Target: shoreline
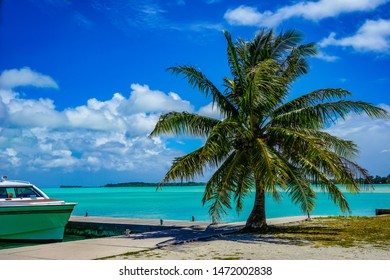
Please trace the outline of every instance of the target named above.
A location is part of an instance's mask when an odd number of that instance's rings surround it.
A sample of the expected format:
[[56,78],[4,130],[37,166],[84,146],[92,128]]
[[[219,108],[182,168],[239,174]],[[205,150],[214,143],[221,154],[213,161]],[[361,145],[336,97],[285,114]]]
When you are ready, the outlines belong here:
[[[379,246],[375,243],[368,243],[364,240],[356,246],[345,247],[337,246],[318,246],[314,243],[293,233],[293,238],[275,234],[245,233],[238,233],[245,223],[230,223],[214,225],[207,223],[186,222],[180,225],[176,224],[176,228],[167,229],[162,227],[157,231],[121,235],[117,236],[87,239],[67,242],[61,242],[9,249],[0,250],[0,260],[120,260],[390,260],[390,245],[385,238],[386,243]],[[312,221],[320,223],[319,232],[327,234],[326,228],[320,228],[324,217],[315,217],[307,222],[306,216],[298,216],[271,219],[267,219],[267,224],[288,229],[298,225],[303,225]],[[388,217],[380,222],[386,222],[384,229],[388,235]],[[138,220],[143,226],[151,220]],[[367,216],[362,219],[372,219]],[[119,223],[118,218],[113,220]],[[90,217],[79,217],[85,219]],[[179,221],[169,221],[174,223]],[[124,222],[122,218],[120,222]]]

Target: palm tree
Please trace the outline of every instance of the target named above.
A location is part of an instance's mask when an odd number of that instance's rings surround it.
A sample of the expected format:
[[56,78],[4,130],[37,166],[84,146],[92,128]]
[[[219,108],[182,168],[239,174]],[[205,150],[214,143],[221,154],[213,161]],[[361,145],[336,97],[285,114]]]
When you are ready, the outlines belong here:
[[214,104],[223,115],[223,119],[217,119],[186,112],[171,112],[161,116],[150,136],[156,136],[161,134],[178,135],[182,134],[206,138],[204,145],[196,150],[184,156],[175,158],[171,167],[160,183],[178,180],[192,180],[198,176],[204,175],[205,170],[210,169],[214,172],[207,183],[202,201],[210,203],[209,213],[216,221],[231,208],[231,203],[235,202],[237,211],[241,210],[245,196],[254,189],[255,197],[253,209],[245,224],[248,229],[257,229],[266,227],[265,194],[270,193],[277,200],[281,190],[287,192],[294,203],[300,204],[301,210],[308,214],[314,207],[316,195],[311,186],[313,182],[329,193],[333,201],[344,211],[349,211],[349,206],[343,194],[334,182],[342,183],[350,192],[359,192],[358,178],[368,178],[368,172],[353,161],[357,153],[357,147],[353,142],[340,139],[327,133],[323,129],[340,118],[345,118],[348,113],[364,113],[371,117],[386,117],[386,111],[361,101],[346,100],[350,94],[347,90],[330,88],[316,90],[292,100],[287,100],[291,84],[300,76],[308,72],[307,58],[316,54],[315,43],[301,44],[302,36],[294,29],[277,35],[271,30],[262,30],[250,42],[239,39],[234,43],[229,32],[224,32],[227,42],[227,55],[232,77],[223,78],[224,92],[220,91],[204,74],[192,66],[183,65],[167,68],[175,74],[184,76],[192,87],[196,88],[207,96],[211,96]]

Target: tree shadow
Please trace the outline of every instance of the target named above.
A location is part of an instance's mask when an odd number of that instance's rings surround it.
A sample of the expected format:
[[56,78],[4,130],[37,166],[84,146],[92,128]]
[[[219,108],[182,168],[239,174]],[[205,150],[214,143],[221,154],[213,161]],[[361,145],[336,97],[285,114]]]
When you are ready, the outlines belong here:
[[296,225],[279,225],[281,226],[271,225],[259,230],[250,230],[244,229],[231,236],[225,236],[225,239],[246,243],[261,243],[261,242],[274,244],[297,245],[306,245],[311,244],[314,242],[334,242],[342,229],[336,229],[321,225],[310,226]]

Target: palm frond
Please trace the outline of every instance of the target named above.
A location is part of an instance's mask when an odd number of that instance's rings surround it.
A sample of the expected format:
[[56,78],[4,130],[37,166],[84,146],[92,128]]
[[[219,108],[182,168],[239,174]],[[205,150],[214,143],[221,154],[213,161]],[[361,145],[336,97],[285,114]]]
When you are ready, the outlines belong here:
[[273,114],[274,117],[284,113],[289,112],[311,106],[321,103],[341,99],[352,94],[348,91],[343,89],[331,88],[323,89],[316,90],[307,94],[303,95],[283,104],[280,107],[276,108]]
[[[347,190],[352,193],[356,193],[360,191],[361,185],[359,185],[359,179],[361,179],[365,180],[369,182],[371,181],[369,174],[367,170],[356,163],[344,157],[342,157],[341,156],[339,165],[343,168],[346,172],[341,173],[340,177],[336,179],[339,184],[341,184],[346,187]],[[363,185],[363,187],[367,187],[365,186]]]
[[197,176],[202,176],[204,168],[217,168],[229,155],[232,149],[231,143],[229,140],[229,134],[236,128],[236,124],[228,118],[223,121],[216,122],[211,130],[205,143],[202,147],[182,157],[175,158],[171,167],[161,182],[173,181],[177,179],[184,180],[191,180]]
[[249,168],[245,168],[238,174],[237,184],[234,191],[234,199],[236,203],[236,211],[238,215],[243,208],[243,201],[252,188],[253,188],[254,180],[253,174]]
[[249,105],[242,104],[244,110],[248,110],[247,107],[251,107],[256,108],[257,112],[267,113],[273,110],[277,105],[281,103],[283,99],[286,95],[286,83],[284,79],[277,74],[280,72],[278,62],[273,59],[269,59],[264,61],[260,64],[252,69],[248,74],[248,80],[251,80],[248,83],[248,90],[254,93],[249,95],[248,99]]
[[247,151],[241,151],[239,152],[233,152],[220,166],[212,176],[207,184],[204,196],[202,200],[203,204],[210,202],[211,204],[209,213],[217,222],[225,212],[224,208],[231,209],[232,195],[234,193],[234,199],[236,202],[236,209],[238,213],[242,208],[242,200],[253,185],[253,178],[250,166],[248,163],[248,156]]
[[203,148],[202,147],[184,156],[175,158],[173,161],[172,165],[166,174],[161,181],[160,184],[161,185],[168,182],[177,180],[184,181],[184,180],[189,181],[193,180],[197,176],[203,176],[203,172],[206,166],[207,160],[202,156]]
[[307,138],[304,148],[300,149],[293,154],[290,152],[285,153],[290,155],[289,160],[292,164],[298,168],[302,174],[312,181],[318,182],[323,189],[327,191],[334,202],[339,206],[342,211],[349,211],[349,207],[342,192],[340,190],[330,178],[333,178],[335,181],[346,185],[348,190],[354,192],[360,191],[357,182],[357,178],[362,175],[367,176],[367,172],[356,164],[325,148],[322,143],[311,138]]
[[226,208],[231,209],[230,202],[231,204],[231,193],[233,189],[231,182],[231,177],[228,176],[230,172],[235,169],[231,168],[236,164],[237,160],[237,155],[234,151],[221,165],[214,173],[211,177],[206,185],[205,192],[202,201],[203,205],[210,201],[209,212],[212,217],[214,221],[220,221],[222,216],[222,215],[226,214]]
[[228,116],[237,114],[237,109],[230,102],[217,88],[211,81],[207,79],[205,75],[194,67],[192,66],[177,66],[175,67],[169,67],[168,70],[177,75],[183,75],[187,79],[189,84],[194,88],[197,88],[203,93],[207,96],[211,94],[213,99],[213,104],[215,101],[223,114],[223,115]]
[[281,64],[281,69],[283,69],[282,73],[282,77],[284,77],[290,84],[294,81],[300,76],[304,74],[308,73],[309,67],[308,61],[307,61],[306,57],[313,56],[317,53],[314,43],[308,43],[310,44],[300,45],[292,50],[290,53]]
[[181,134],[189,135],[197,137],[207,137],[210,133],[214,126],[218,124],[220,121],[209,117],[193,114],[186,112],[171,112],[160,116],[159,120],[156,125],[154,129],[149,136],[152,137],[163,134],[183,135]]
[[273,144],[282,148],[287,153],[293,154],[305,149],[306,149],[308,140],[317,145],[321,145],[320,148],[332,151],[344,158],[354,159],[358,153],[357,145],[354,142],[338,138],[326,132],[314,129],[280,126],[273,126],[268,129],[269,137],[277,140]]
[[229,32],[225,31],[224,34],[227,41],[227,47],[228,45],[227,52],[228,62],[232,74],[238,82],[235,84],[241,85],[245,84],[244,83],[244,77],[243,68],[241,63],[238,57],[236,45],[232,42],[232,40],[231,36]]
[[[352,192],[358,191],[357,178],[364,178],[368,177],[367,171],[347,158],[353,158],[357,153],[356,145],[350,141],[343,140],[323,132],[312,130],[301,130],[297,131],[293,129],[283,128],[278,128],[274,127],[270,132],[272,136],[282,140],[276,144],[288,160],[288,162],[292,164],[298,168],[312,180],[317,181],[323,181],[323,177],[333,178],[338,182],[347,186],[347,189]],[[291,172],[289,176],[291,179]]]
[[262,30],[256,34],[255,38],[251,41],[247,42],[248,50],[248,54],[244,60],[247,68],[248,69],[257,65],[263,61],[272,58],[272,48],[271,46],[273,41],[274,35],[273,30]]
[[252,150],[251,151],[251,156],[253,171],[256,178],[261,181],[262,184],[267,192],[271,192],[276,200],[280,197],[279,196],[277,186],[285,187],[286,183],[286,179],[288,178],[288,167],[285,162],[275,149],[269,146],[264,139],[257,138]]
[[305,176],[304,172],[303,172],[286,159],[286,157],[280,156],[280,160],[284,161],[284,165],[286,170],[287,175],[285,179],[286,183],[286,188],[284,188],[289,195],[293,203],[300,205],[301,209],[303,213],[308,213],[312,211],[315,206],[315,201],[316,195],[311,187],[310,182]]
[[340,101],[321,103],[287,112],[274,117],[272,121],[274,125],[286,125],[287,123],[291,126],[296,127],[302,127],[320,129],[336,122],[338,118],[345,119],[349,113],[361,114],[365,114],[373,118],[386,118],[387,114],[385,110],[382,109],[362,101],[340,100]]
[[350,212],[349,204],[348,204],[343,193],[333,181],[329,179],[330,178],[310,160],[302,157],[300,159],[300,164],[302,171],[309,175],[312,178],[317,178],[320,183],[321,188],[327,192],[335,204],[338,205],[341,211],[346,212],[346,211]]
[[287,191],[293,203],[298,204],[299,204],[303,213],[307,213],[312,212],[316,204],[315,205],[315,201],[316,195],[314,191],[311,187],[309,182],[302,182],[298,183],[294,182],[294,183],[288,185]]

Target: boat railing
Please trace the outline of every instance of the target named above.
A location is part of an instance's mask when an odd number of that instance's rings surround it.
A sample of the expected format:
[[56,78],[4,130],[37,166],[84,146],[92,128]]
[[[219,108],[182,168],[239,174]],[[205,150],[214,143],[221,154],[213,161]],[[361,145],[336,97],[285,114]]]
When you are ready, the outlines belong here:
[[29,181],[19,180],[8,180],[12,182],[17,182],[22,183],[31,184]]
[[28,181],[20,180],[5,180],[3,179],[0,181],[5,182],[3,181],[12,182],[19,183],[32,184]]

